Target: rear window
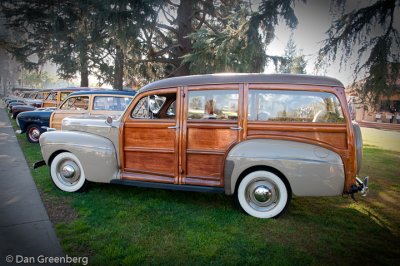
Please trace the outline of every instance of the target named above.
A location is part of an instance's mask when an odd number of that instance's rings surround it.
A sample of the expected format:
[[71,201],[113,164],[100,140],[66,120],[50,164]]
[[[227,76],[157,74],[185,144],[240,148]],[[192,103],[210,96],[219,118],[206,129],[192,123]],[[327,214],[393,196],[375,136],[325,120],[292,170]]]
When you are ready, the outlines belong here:
[[127,97],[106,96],[96,96],[94,99],[93,106],[93,110],[101,110],[120,111],[124,111],[127,106],[128,106],[132,99],[133,98]]
[[345,121],[339,100],[337,98],[334,94],[324,92],[294,91],[287,90],[283,91],[271,90],[250,90],[248,101],[248,120],[253,121],[301,122],[330,123],[342,123]]
[[188,116],[187,114],[188,119],[199,119],[203,120],[205,119],[228,120],[237,120],[238,116],[238,104],[239,94],[237,90],[205,90],[203,91],[190,91],[189,93]]

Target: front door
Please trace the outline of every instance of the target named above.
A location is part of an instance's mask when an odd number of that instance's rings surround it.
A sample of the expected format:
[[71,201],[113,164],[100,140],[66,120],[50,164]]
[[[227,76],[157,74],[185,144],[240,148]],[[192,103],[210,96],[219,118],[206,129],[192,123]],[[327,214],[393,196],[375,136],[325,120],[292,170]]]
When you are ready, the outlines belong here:
[[182,149],[182,174],[180,183],[190,185],[224,187],[224,182],[223,173],[224,161],[229,150],[234,144],[241,140],[243,124],[241,102],[243,99],[243,89],[241,85],[215,85],[213,86],[197,86],[185,88],[185,103],[183,112]]
[[73,96],[75,97],[71,97],[62,104],[59,109],[58,109],[52,113],[50,120],[50,127],[60,130],[61,129],[62,121],[64,118],[68,116],[81,115],[89,112],[89,96]]
[[125,115],[123,119],[123,127],[121,130],[120,144],[121,166],[121,175],[122,179],[129,180],[154,182],[171,183],[179,183],[179,173],[178,169],[179,159],[179,142],[180,122],[178,108],[180,105],[179,97],[180,93],[178,89],[165,89],[145,93],[140,96],[135,98],[130,108]]

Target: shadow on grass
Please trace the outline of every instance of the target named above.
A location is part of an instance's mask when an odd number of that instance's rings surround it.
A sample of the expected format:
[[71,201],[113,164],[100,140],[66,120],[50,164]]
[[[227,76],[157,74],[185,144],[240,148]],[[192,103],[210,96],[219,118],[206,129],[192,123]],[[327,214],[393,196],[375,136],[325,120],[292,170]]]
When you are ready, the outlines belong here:
[[79,211],[79,219],[70,224],[58,224],[57,229],[63,239],[63,245],[71,254],[77,251],[74,243],[82,243],[84,248],[78,254],[90,249],[91,263],[100,264],[104,263],[115,264],[122,261],[126,264],[134,263],[207,264],[211,262],[215,264],[265,264],[266,260],[270,265],[335,264],[393,264],[400,255],[398,250],[399,238],[373,215],[359,210],[367,203],[362,201],[355,203],[350,199],[338,197],[328,198],[294,198],[292,206],[286,214],[279,219],[261,220],[250,217],[240,212],[233,203],[232,198],[223,195],[147,189],[96,184],[90,186],[88,192],[74,196],[73,207]]

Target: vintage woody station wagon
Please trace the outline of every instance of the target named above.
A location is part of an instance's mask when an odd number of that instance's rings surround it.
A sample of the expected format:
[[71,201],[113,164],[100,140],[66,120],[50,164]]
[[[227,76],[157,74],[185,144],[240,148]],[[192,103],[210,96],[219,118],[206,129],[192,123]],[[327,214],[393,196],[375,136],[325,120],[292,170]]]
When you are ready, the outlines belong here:
[[299,196],[330,196],[357,192],[366,193],[368,178],[362,181],[356,177],[361,166],[362,142],[359,126],[351,121],[342,84],[337,79],[299,75],[228,74],[217,74],[171,78],[152,83],[139,90],[136,96],[120,119],[113,121],[111,117],[72,117],[63,119],[62,131],[46,132],[39,138],[44,161],[50,168],[52,180],[61,190],[72,192],[83,189],[88,181],[181,190],[220,192],[235,196],[242,209],[250,215],[261,218],[275,217],[283,212],[289,204],[292,194]]

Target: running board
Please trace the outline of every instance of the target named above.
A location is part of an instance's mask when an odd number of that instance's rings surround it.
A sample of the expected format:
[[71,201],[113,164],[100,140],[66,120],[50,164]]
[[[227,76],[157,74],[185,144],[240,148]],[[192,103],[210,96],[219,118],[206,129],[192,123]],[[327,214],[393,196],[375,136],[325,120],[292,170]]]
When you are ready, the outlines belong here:
[[199,186],[185,185],[181,185],[164,183],[146,182],[140,181],[126,180],[118,179],[114,179],[109,183],[114,184],[118,184],[138,187],[149,188],[155,188],[162,189],[175,190],[184,191],[199,192],[224,193],[224,188],[216,187]]

